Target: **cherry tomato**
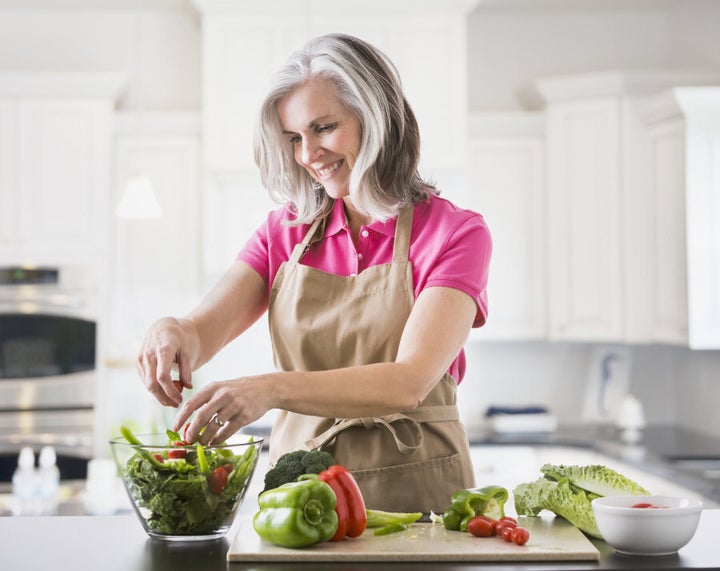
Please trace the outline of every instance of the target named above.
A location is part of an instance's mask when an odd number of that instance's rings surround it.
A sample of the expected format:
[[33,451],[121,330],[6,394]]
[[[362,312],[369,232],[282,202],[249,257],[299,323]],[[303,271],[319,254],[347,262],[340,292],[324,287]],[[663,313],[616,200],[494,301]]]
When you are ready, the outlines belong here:
[[229,474],[233,471],[235,467],[234,464],[230,463],[227,463],[222,466],[223,469]]
[[186,443],[190,443],[189,442],[187,435],[187,432],[190,426],[190,423],[186,423],[186,425],[184,426],[182,435],[183,439]]
[[159,463],[164,463],[164,459],[162,455],[157,453],[152,455]]
[[490,517],[489,516],[480,515],[475,517],[481,517],[485,519],[491,524],[492,528],[492,534],[495,535],[497,534],[497,526],[499,525],[500,521]]
[[227,484],[228,477],[228,473],[222,466],[217,468],[210,474],[209,481],[209,486],[210,490],[216,494],[221,494],[225,488]]
[[524,545],[528,541],[529,537],[529,531],[522,527],[516,527],[511,530],[511,541],[517,545]]
[[517,519],[513,517],[509,516],[505,516],[499,519],[500,522],[510,522],[517,525]]
[[667,506],[662,506],[650,503],[637,503],[631,506],[632,508],[649,509],[657,509],[662,508]]
[[187,454],[187,450],[183,447],[187,444],[185,442],[177,441],[173,442],[173,446],[177,448],[169,451],[168,452],[168,457],[174,459],[181,458],[185,458]]
[[512,534],[515,528],[510,526],[498,526],[498,530],[497,533],[504,541],[508,542],[512,542]]
[[467,529],[469,533],[476,537],[490,537],[494,535],[494,526],[492,520],[484,516],[480,515],[472,518],[468,523]]
[[497,523],[495,527],[495,531],[496,535],[504,538],[503,534],[504,530],[508,529],[511,530],[517,526],[517,524],[511,521],[507,520],[503,521],[502,520]]

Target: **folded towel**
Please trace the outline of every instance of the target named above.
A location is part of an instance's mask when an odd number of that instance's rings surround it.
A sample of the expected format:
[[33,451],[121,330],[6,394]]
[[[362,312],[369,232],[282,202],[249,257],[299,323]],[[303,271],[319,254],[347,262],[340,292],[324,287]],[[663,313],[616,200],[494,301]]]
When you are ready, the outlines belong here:
[[549,412],[547,408],[542,406],[507,407],[505,406],[490,406],[486,411],[485,416],[487,418],[498,415],[523,415],[542,414],[546,414]]

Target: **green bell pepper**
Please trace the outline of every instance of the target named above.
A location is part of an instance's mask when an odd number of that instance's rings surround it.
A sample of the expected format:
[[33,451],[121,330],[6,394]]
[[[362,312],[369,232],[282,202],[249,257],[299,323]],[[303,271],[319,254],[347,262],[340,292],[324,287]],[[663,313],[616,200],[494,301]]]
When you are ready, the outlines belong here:
[[463,490],[451,496],[451,504],[443,514],[443,522],[446,529],[458,531],[467,531],[467,527],[470,520],[477,515],[484,515],[494,519],[498,519],[504,516],[504,506],[508,498],[508,490],[499,486],[488,486],[486,487]]
[[338,519],[335,510],[337,499],[331,487],[321,480],[316,478],[283,484],[276,488],[265,491],[258,498],[259,511],[254,516],[253,525],[256,532],[264,539],[281,546],[294,548],[303,547],[330,540],[335,534],[338,524]]

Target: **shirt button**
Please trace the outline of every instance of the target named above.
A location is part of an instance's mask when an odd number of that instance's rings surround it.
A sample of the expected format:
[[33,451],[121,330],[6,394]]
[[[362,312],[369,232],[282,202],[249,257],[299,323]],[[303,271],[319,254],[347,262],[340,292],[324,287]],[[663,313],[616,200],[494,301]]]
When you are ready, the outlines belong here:
[[350,273],[350,277],[355,277],[357,275],[354,271],[353,273]]
[[357,254],[358,260],[362,260],[363,259],[363,255],[360,253]]
[[368,230],[364,230],[361,232],[361,236],[365,238],[367,238],[369,234]]

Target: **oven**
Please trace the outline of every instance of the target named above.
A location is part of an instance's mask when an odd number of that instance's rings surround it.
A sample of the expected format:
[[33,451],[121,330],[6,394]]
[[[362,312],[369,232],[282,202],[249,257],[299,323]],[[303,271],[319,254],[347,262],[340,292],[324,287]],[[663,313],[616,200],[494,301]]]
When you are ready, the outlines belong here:
[[14,266],[0,268],[0,486],[9,487],[21,447],[30,446],[37,455],[43,446],[49,445],[55,447],[61,479],[84,479],[93,451],[97,350],[98,294],[89,272],[83,267],[38,267]]

